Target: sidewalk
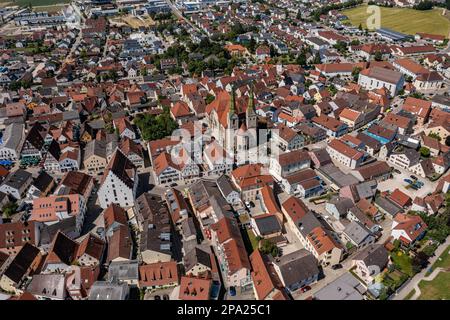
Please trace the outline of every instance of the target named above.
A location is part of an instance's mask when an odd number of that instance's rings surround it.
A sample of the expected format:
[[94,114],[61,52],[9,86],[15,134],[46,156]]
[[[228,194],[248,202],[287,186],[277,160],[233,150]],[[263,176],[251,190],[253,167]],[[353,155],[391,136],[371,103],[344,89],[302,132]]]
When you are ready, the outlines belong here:
[[[429,268],[425,268],[419,273],[414,276],[408,284],[407,286],[403,287],[400,291],[396,293],[394,298],[391,300],[403,300],[412,290],[416,288],[419,282],[425,278],[425,274],[426,274]],[[450,244],[450,237],[447,237],[446,241],[441,245],[438,248],[435,252],[435,256],[433,257],[429,260],[430,265],[431,267],[434,263],[440,256],[444,251]],[[416,290],[416,295],[418,291],[417,292],[418,287]],[[432,276],[435,273],[433,272]]]

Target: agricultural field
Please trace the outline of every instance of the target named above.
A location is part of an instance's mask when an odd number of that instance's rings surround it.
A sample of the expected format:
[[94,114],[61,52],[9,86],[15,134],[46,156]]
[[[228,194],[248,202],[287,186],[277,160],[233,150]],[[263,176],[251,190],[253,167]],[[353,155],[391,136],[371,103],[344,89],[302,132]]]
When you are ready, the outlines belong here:
[[[421,11],[412,9],[400,8],[394,8],[380,7],[381,13],[381,26],[402,33],[413,35],[419,32],[429,33],[443,35],[449,38],[450,28],[450,19],[442,14],[443,10],[442,8],[425,11]],[[367,5],[357,7],[342,11],[342,13],[348,17],[351,24],[357,27],[361,24],[364,29],[366,26],[366,20],[370,15],[367,11]]]
[[33,7],[42,6],[51,6],[59,4],[65,4],[70,3],[71,0],[0,0],[0,6],[8,5],[12,5],[25,6],[30,4],[31,3]]

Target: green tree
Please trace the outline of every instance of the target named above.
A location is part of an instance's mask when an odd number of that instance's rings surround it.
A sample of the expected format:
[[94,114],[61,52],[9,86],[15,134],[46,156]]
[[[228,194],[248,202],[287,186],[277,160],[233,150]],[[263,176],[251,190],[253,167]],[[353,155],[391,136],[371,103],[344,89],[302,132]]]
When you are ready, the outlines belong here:
[[381,61],[383,60],[382,55],[383,54],[379,51],[376,51],[375,56],[374,54],[374,59],[377,61]]
[[419,151],[420,151],[421,156],[424,157],[428,158],[430,155],[430,150],[426,147],[421,147]]
[[18,206],[16,202],[8,202],[3,208],[3,215],[5,218],[9,218],[15,213],[16,213]]
[[353,79],[355,82],[358,81],[360,71],[363,70],[359,67],[355,67],[354,69],[353,67],[352,74]]

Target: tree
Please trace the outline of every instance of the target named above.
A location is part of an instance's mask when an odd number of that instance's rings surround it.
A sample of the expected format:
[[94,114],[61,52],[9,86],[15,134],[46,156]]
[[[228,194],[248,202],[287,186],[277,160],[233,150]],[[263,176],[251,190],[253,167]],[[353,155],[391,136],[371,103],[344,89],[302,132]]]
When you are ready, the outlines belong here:
[[442,139],[439,134],[432,132],[430,132],[428,136],[439,141],[443,140]]
[[141,132],[143,139],[149,141],[160,139],[165,137],[171,135],[174,130],[178,128],[178,124],[171,118],[168,108],[164,108],[164,112],[161,114],[156,116],[152,114],[140,114],[135,117],[134,122]]
[[361,32],[363,29],[361,22],[358,27],[358,28]]
[[266,239],[261,242],[261,252],[265,254],[270,254],[274,257],[278,256],[279,252],[279,248],[274,244],[268,240],[267,241]]
[[381,61],[383,60],[382,55],[383,54],[379,51],[376,51],[375,56],[374,54],[374,59],[377,61]]
[[205,99],[206,104],[209,104],[215,100],[215,96],[212,95],[208,93]]
[[450,148],[450,136],[447,136],[445,143],[447,147],[448,145]]
[[420,149],[420,153],[422,157],[428,158],[430,155],[430,151],[429,149],[425,147],[421,147]]
[[360,71],[363,70],[359,67],[355,67],[354,69],[353,67],[352,74],[353,79],[355,82],[358,81]]
[[18,207],[17,203],[15,202],[8,202],[3,208],[3,214],[5,218],[10,218],[16,211]]
[[314,56],[313,64],[320,64],[321,62],[320,54],[319,53],[315,53],[317,54]]

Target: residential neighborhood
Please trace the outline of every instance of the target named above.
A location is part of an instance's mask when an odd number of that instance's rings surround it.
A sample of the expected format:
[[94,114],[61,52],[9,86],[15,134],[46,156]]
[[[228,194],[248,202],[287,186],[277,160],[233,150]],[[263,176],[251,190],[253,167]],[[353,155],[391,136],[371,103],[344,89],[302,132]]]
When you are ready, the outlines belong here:
[[[0,300],[173,300],[177,301],[294,300],[449,300],[450,296],[450,2],[331,0],[293,1],[75,0],[43,6],[16,1],[0,4]],[[429,11],[448,22],[446,31],[428,32],[427,22],[420,31],[393,30],[383,19],[389,10]],[[355,23],[354,11],[370,6],[382,9],[381,26],[372,29],[368,22]]]

